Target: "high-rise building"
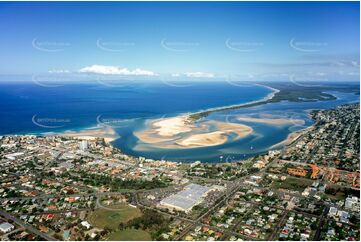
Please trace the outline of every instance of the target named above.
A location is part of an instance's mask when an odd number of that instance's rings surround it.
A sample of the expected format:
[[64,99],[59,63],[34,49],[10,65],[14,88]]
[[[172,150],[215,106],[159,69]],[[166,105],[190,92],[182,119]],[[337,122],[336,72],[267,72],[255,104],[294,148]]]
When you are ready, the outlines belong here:
[[84,151],[87,150],[88,146],[88,142],[85,140],[84,140],[80,142],[79,146],[80,150]]

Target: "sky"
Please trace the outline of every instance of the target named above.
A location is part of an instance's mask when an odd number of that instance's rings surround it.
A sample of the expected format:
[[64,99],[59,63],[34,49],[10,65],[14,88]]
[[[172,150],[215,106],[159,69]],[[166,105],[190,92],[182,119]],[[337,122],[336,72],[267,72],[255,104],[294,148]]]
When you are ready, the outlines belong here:
[[330,80],[355,81],[359,80],[360,26],[359,2],[170,2],[38,2],[34,3],[14,2],[0,2],[0,75],[30,75],[46,73],[55,74],[84,74],[147,79],[170,78],[182,80],[205,80],[231,78],[245,80],[280,80],[286,78],[295,78],[314,81]]

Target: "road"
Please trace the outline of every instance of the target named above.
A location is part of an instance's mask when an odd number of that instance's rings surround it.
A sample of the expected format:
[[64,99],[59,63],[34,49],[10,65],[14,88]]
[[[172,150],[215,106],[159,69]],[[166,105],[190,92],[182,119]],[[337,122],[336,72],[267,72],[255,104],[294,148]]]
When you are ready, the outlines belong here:
[[20,226],[34,234],[39,236],[44,239],[50,241],[54,241],[58,240],[51,236],[41,232],[31,225],[25,223],[21,220],[6,212],[2,210],[0,210],[0,215],[8,220],[10,220],[14,222]]

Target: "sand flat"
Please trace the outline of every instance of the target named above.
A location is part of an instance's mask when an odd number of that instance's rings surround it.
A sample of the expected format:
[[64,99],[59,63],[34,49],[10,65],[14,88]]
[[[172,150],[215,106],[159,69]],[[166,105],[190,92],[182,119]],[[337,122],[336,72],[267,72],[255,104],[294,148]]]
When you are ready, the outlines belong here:
[[[247,125],[235,123],[231,123],[212,120],[203,121],[194,123],[189,121],[186,116],[181,116],[174,118],[169,118],[162,120],[158,120],[151,122],[146,129],[139,131],[133,133],[142,142],[142,146],[147,145],[155,148],[168,149],[191,148],[196,148],[220,145],[225,143],[230,140],[230,134],[235,134],[236,136],[233,140],[242,138],[252,133],[253,129]],[[215,130],[211,130],[212,127]]]
[[157,120],[151,123],[151,125],[155,128],[158,135],[167,137],[171,137],[178,134],[186,132],[192,131],[193,125],[192,125],[188,122],[187,121],[188,117],[186,116],[180,116],[176,117]]
[[181,140],[175,143],[183,147],[190,148],[200,147],[211,146],[219,145],[225,143],[228,139],[226,132],[220,131],[214,131],[216,132],[212,132],[203,134],[195,134]]
[[271,125],[281,125],[279,126],[288,125],[304,125],[305,123],[305,121],[301,119],[297,119],[279,118],[267,118],[261,117],[263,118],[245,117],[238,117],[237,119],[240,121],[248,122],[261,123]]

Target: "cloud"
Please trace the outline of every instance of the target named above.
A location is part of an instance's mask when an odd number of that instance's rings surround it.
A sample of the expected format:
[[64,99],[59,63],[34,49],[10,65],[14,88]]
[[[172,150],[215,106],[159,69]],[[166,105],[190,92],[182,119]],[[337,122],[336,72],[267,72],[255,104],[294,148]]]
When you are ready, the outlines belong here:
[[215,75],[211,73],[199,72],[188,72],[184,74],[188,77],[204,78],[214,78],[215,76]]
[[157,76],[155,75],[157,74],[152,71],[144,70],[138,68],[133,70],[128,70],[130,69],[114,66],[95,65],[91,65],[91,66],[84,67],[79,70],[80,73],[89,73],[96,74],[111,75],[115,75],[136,76]]

